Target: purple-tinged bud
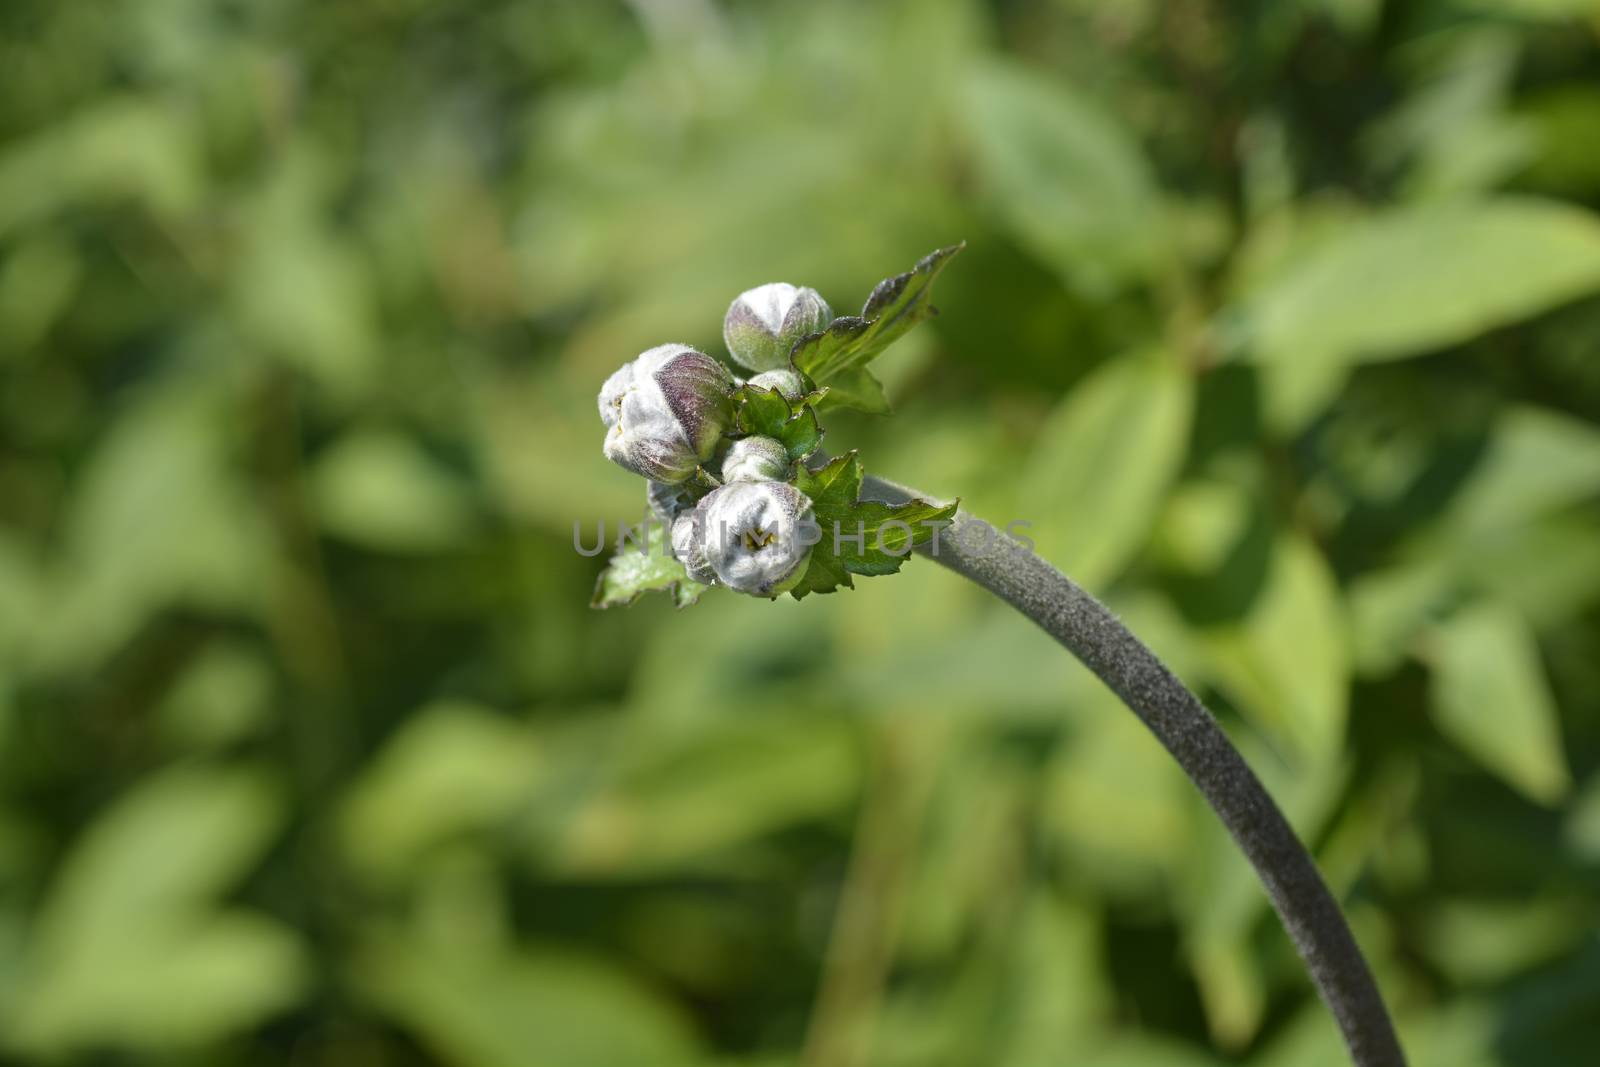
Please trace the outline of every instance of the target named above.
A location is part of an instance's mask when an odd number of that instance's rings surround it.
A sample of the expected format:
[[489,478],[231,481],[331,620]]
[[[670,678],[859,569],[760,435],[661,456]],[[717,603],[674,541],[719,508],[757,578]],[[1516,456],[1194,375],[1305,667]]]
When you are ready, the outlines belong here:
[[824,330],[833,320],[832,310],[815,290],[782,283],[770,283],[745,292],[732,302],[725,318],[724,339],[733,358],[743,366],[758,372],[788,368],[791,350],[796,342],[807,335]]
[[721,583],[734,590],[754,596],[774,597],[798,585],[809,565],[817,527],[811,500],[797,488],[784,482],[764,481],[729,483],[709,494],[694,513],[700,517],[705,558]]
[[685,481],[699,464],[709,459],[732,418],[732,376],[722,364],[686,345],[670,344],[650,349],[609,377],[599,395],[600,415],[608,430],[604,446],[606,456],[623,467],[659,483],[676,484]]
[[791,468],[788,452],[782,443],[772,438],[753,436],[735,441],[722,464],[722,480],[726,483],[748,481],[783,481],[788,478]]

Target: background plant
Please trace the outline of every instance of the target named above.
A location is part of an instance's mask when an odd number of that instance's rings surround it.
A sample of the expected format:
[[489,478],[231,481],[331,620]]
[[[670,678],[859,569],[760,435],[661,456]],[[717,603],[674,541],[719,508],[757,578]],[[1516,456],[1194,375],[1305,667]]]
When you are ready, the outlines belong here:
[[990,515],[1032,518],[1041,552],[1109,600],[1219,711],[1344,896],[1418,1064],[1582,1064],[1595,1045],[1600,543],[1600,298],[1600,53],[1592,4],[1562,0],[755,3],[219,4],[174,0],[110,8],[20,0],[0,22],[0,990],[0,1055],[22,1063],[105,1052],[133,1061],[379,1063],[1333,1064],[1339,1047],[1249,875],[1154,741],[1043,638],[937,569],[794,605],[719,596],[675,617],[665,601],[598,615],[586,606],[599,564],[571,552],[571,521],[638,514],[638,485],[594,449],[593,386],[622,360],[667,337],[713,351],[728,296],[765,277],[811,284],[845,307],[883,273],[959,236],[970,246],[938,285],[943,311],[878,362],[889,396],[931,427],[911,441],[865,415],[830,419],[829,449],[861,448],[877,470]]

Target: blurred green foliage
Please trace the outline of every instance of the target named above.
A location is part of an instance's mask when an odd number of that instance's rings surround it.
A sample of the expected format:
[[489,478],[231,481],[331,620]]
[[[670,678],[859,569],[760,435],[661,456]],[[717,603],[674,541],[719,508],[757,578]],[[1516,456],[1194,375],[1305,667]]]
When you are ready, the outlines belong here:
[[572,551],[572,524],[637,518],[639,483],[603,461],[592,396],[609,370],[653,343],[687,340],[715,353],[728,299],[770,279],[814,285],[839,306],[933,247],[967,239],[938,291],[943,313],[880,362],[894,404],[917,419],[834,418],[829,447],[861,447],[872,468],[999,521],[1026,518],[1042,551],[1111,601],[1213,705],[1300,829],[1351,913],[1419,1066],[1591,1064],[1600,1042],[1600,11],[1592,0],[811,0],[613,0],[64,3],[10,0],[0,12],[0,1062],[502,1066],[688,1064],[1316,1067],[1341,1062],[1338,1041],[1243,860],[1151,737],[1059,649],[955,578],[923,562],[853,592],[773,605],[724,595],[595,614],[587,605],[600,562]]

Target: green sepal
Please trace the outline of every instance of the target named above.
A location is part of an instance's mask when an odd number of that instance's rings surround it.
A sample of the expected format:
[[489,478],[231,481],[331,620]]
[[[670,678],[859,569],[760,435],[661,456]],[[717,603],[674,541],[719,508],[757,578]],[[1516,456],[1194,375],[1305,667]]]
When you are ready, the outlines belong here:
[[[937,250],[920,260],[911,270],[881,281],[870,295],[860,316],[845,316],[835,320],[827,329],[799,340],[791,352],[791,362],[796,368],[819,384],[836,386],[853,372],[863,372],[867,364],[918,323],[937,313],[929,300],[932,283],[949,259],[964,247],[964,243]],[[880,386],[873,390],[877,382],[869,376],[854,378],[850,388],[831,398],[831,404],[856,406],[852,401],[856,393],[879,398],[880,410],[886,410]]]
[[809,406],[802,406],[780,430],[776,437],[786,447],[791,461],[803,460],[813,454],[820,447],[824,432],[814,410]]
[[791,404],[776,390],[744,385],[735,393],[737,408],[736,430],[739,434],[761,436],[776,439],[784,445],[791,461],[799,461],[813,454],[820,445],[824,432],[814,410],[814,402],[827,395],[828,389],[816,390]]
[[[959,502],[942,506],[918,499],[898,505],[858,499],[864,473],[858,454],[852,451],[813,471],[800,466],[795,485],[812,500],[814,513],[822,534],[801,583],[790,592],[798,600],[811,593],[829,593],[841,587],[853,588],[852,575],[875,576],[897,573],[911,549],[930,543],[938,529],[926,523],[945,524],[954,516]],[[885,525],[893,522],[904,523],[906,528]]]
[[665,591],[671,593],[677,607],[681,609],[695,603],[709,587],[691,580],[682,564],[666,551],[666,532],[661,525],[651,522],[644,547],[632,540],[623,551],[613,556],[597,581],[591,603],[592,607],[601,609],[630,604],[645,592]]
[[792,413],[789,403],[778,390],[743,385],[736,393],[737,411],[737,429],[740,434],[780,438],[784,424],[790,419]]

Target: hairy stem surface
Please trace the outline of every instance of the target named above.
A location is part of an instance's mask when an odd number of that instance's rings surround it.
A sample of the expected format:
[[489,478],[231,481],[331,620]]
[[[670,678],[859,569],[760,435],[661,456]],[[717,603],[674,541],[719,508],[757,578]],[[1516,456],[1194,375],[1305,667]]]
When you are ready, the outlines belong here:
[[[1005,600],[1053,637],[1108,685],[1156,736],[1201,791],[1255,869],[1322,998],[1333,1013],[1356,1067],[1404,1067],[1404,1056],[1376,983],[1338,906],[1306,850],[1269,794],[1203,704],[1109,609],[1051,565],[984,522],[961,511],[935,544],[918,550]],[[926,495],[869,476],[862,495],[894,504]]]

